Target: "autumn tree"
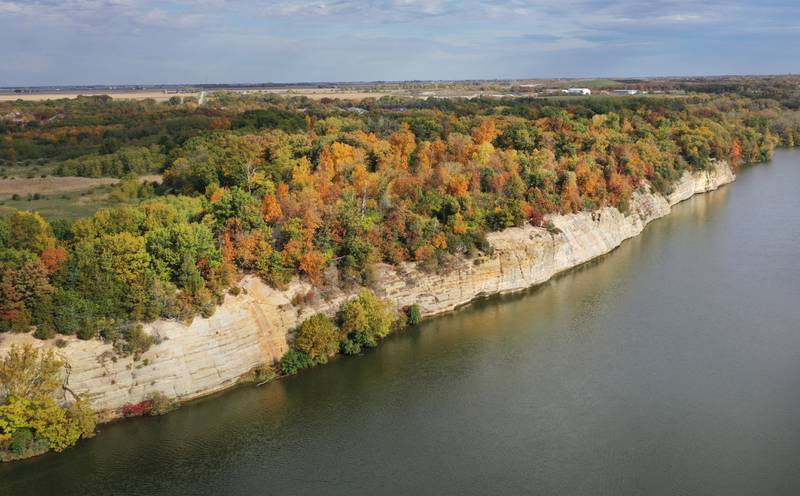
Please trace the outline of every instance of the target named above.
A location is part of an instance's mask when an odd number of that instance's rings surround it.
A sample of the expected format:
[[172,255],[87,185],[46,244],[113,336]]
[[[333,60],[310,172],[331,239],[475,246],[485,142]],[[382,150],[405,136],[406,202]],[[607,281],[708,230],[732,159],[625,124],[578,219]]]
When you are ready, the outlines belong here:
[[18,210],[11,215],[8,222],[8,245],[12,248],[25,250],[29,250],[36,253],[40,253],[47,248],[52,248],[55,244],[55,239],[52,230],[45,220],[38,213]]
[[336,354],[339,346],[339,332],[331,319],[323,314],[317,314],[305,320],[297,329],[295,337],[295,347],[308,355],[313,362],[318,363],[326,363],[328,358]]
[[63,364],[54,355],[52,351],[40,351],[27,344],[23,347],[12,346],[0,362],[0,458],[4,458],[2,447],[9,445],[11,453],[19,457],[37,453],[43,450],[34,443],[37,438],[45,441],[45,448],[61,451],[75,443],[79,438],[92,436],[95,428],[94,417],[87,403],[79,398],[73,400],[70,406],[63,407],[58,404],[55,397],[61,387],[60,370]]
[[339,312],[338,317],[343,338],[342,345],[343,352],[347,354],[359,354],[363,348],[375,347],[378,341],[389,334],[394,316],[392,311],[387,303],[369,291],[363,289],[356,298],[344,304]]

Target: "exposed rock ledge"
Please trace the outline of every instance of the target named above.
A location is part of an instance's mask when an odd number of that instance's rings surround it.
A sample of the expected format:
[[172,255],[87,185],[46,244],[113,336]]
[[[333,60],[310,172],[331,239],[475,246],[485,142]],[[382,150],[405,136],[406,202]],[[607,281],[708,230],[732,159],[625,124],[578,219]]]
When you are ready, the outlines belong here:
[[[107,419],[114,418],[122,405],[143,401],[151,393],[159,391],[171,397],[186,400],[229,388],[258,365],[278,360],[288,348],[291,330],[302,320],[316,312],[333,312],[347,295],[339,292],[326,301],[295,307],[292,302],[294,295],[305,295],[311,287],[295,280],[286,291],[276,291],[254,277],[245,277],[239,285],[246,291],[235,297],[229,295],[210,319],[197,318],[188,326],[172,321],[156,321],[145,329],[162,340],[136,361],[131,358],[115,358],[110,345],[97,341],[82,341],[69,337],[67,347],[55,349],[68,364],[67,384],[70,390],[89,397],[95,409]],[[669,213],[671,206],[696,194],[713,190],[736,179],[731,169],[725,162],[719,162],[711,170],[685,174],[668,197],[646,192],[635,192],[627,215],[609,206],[598,211],[548,217],[558,231],[527,226],[490,234],[488,238],[495,251],[492,255],[463,261],[452,271],[445,275],[423,273],[411,262],[400,267],[380,266],[378,272],[378,291],[399,307],[416,303],[427,316],[451,310],[478,297],[524,289],[543,282],[555,275],[611,251],[627,239],[639,234],[648,223]],[[0,336],[0,354],[13,343],[32,342],[39,346],[53,346],[52,342],[43,343],[27,335]]]

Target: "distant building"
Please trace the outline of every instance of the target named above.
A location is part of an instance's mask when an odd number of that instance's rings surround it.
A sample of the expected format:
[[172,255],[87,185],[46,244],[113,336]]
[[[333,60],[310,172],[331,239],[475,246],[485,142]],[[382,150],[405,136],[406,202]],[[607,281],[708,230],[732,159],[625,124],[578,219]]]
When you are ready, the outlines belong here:
[[632,89],[615,89],[611,91],[613,94],[622,95],[636,95],[638,92],[638,90]]
[[565,93],[576,95],[591,95],[591,90],[587,88],[568,88]]

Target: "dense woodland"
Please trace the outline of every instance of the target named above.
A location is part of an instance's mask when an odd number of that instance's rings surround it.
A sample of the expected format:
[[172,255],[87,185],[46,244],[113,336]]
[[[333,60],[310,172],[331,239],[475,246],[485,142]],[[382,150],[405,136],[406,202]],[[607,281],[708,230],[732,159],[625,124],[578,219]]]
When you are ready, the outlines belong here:
[[[209,316],[241,275],[255,273],[277,289],[296,277],[305,278],[317,287],[371,287],[374,264],[413,261],[428,271],[446,271],[455,259],[489,251],[486,233],[526,223],[545,227],[547,215],[613,206],[625,212],[635,190],[650,187],[665,194],[684,171],[709,168],[715,160],[726,160],[735,167],[767,160],[775,147],[800,143],[800,123],[795,112],[776,99],[701,94],[684,97],[610,97],[535,99],[420,100],[388,98],[359,102],[219,94],[207,104],[116,101],[101,97],[43,102],[0,102],[0,169],[49,162],[60,175],[132,177],[140,174],[163,173],[163,184],[148,190],[135,205],[101,211],[75,222],[47,221],[33,211],[16,211],[0,221],[0,332],[31,332],[42,340],[64,335],[109,341],[121,354],[139,354],[151,344],[140,323],[160,318],[191,320],[195,315]],[[279,365],[286,374],[326,360],[337,352],[353,354],[373,345],[401,321],[419,322],[419,311],[412,306],[397,324],[389,306],[364,289],[356,299],[344,305],[335,319],[317,315],[298,328],[295,346]],[[12,395],[0,392],[0,433],[10,431],[5,425]],[[74,420],[69,440],[83,432]]]
[[3,103],[0,113],[20,116],[2,123],[0,155],[6,163],[45,158],[55,162],[58,174],[97,176],[163,173],[163,184],[135,206],[104,210],[73,223],[55,221],[50,225],[34,212],[18,211],[0,221],[0,331],[26,332],[33,329],[41,339],[60,334],[125,341],[136,334],[136,323],[161,318],[190,319],[194,314],[210,315],[231,283],[242,273],[255,273],[279,288],[297,274],[316,285],[369,286],[373,264],[416,261],[428,270],[447,270],[450,260],[488,250],[485,233],[524,223],[543,225],[546,214],[574,212],[609,205],[625,210],[633,192],[646,182],[665,193],[684,170],[707,168],[713,160],[727,160],[736,166],[767,160],[775,145],[793,146],[800,138],[800,125],[788,126],[780,102],[729,97],[460,100],[371,100],[354,109],[351,103],[222,94],[208,105],[121,101],[98,97],[31,103]]

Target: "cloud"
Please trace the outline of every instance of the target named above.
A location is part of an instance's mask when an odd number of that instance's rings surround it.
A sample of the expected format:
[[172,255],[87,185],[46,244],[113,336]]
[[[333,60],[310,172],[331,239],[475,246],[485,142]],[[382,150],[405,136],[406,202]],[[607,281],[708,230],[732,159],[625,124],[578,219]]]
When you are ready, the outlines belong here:
[[784,72],[800,70],[799,62],[786,48],[800,45],[800,4],[794,0],[660,0],[361,0],[0,0],[0,46],[13,48],[14,60],[36,63],[6,64],[0,75],[0,84],[91,82],[183,82],[192,80],[227,81],[252,81],[406,79],[591,75],[595,73],[629,75],[658,71],[681,74],[688,71],[735,72],[735,68],[782,67]]

